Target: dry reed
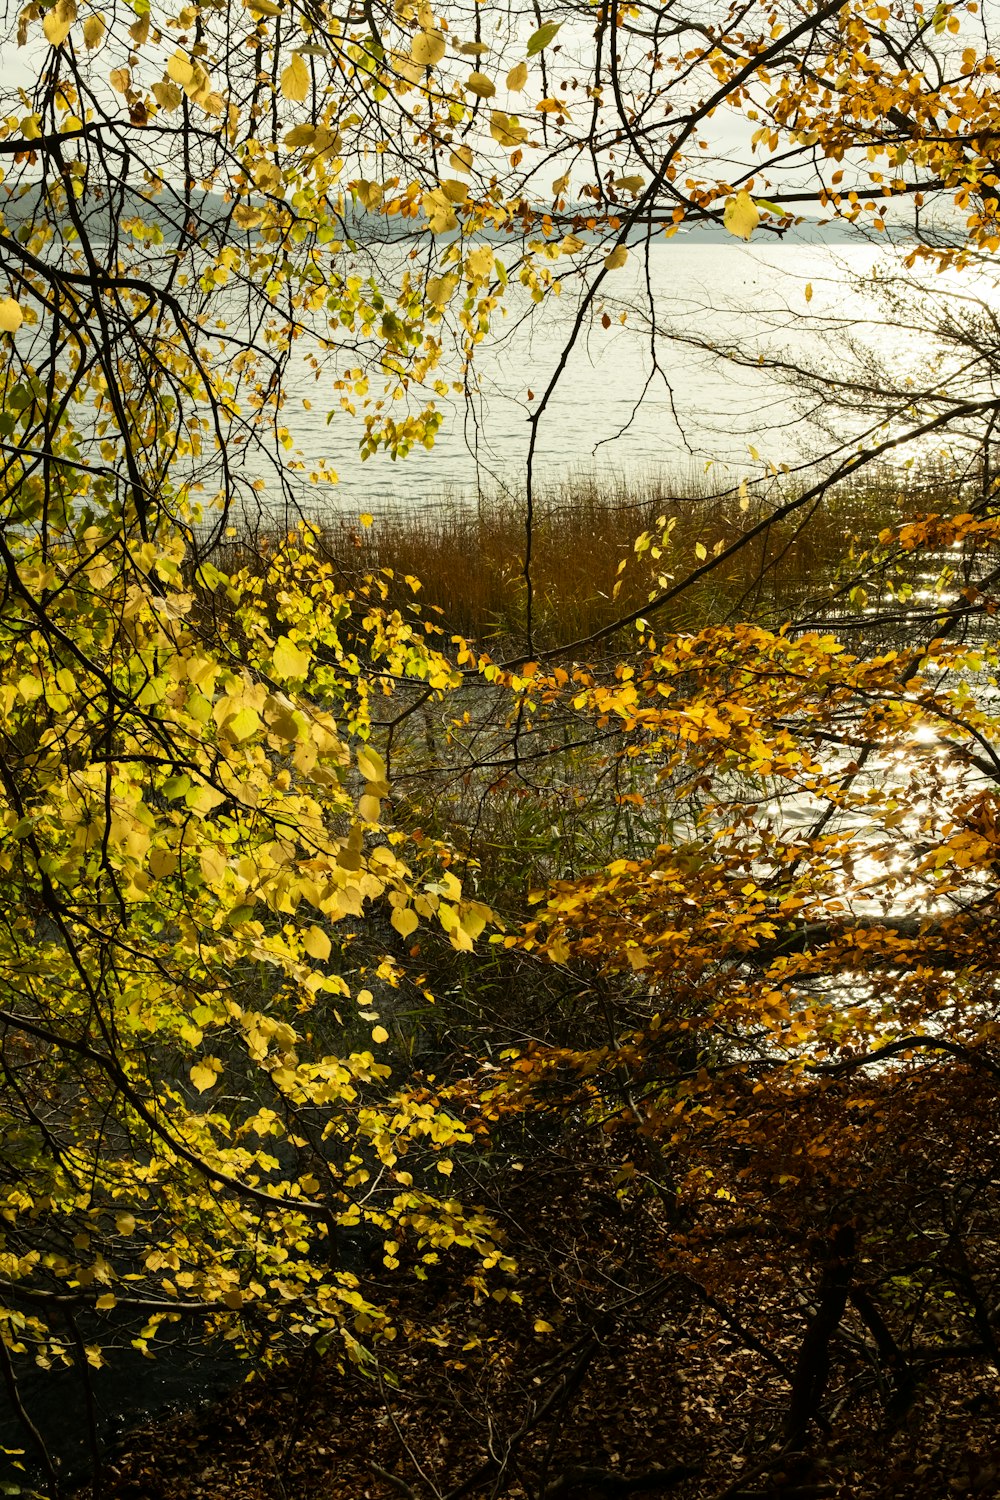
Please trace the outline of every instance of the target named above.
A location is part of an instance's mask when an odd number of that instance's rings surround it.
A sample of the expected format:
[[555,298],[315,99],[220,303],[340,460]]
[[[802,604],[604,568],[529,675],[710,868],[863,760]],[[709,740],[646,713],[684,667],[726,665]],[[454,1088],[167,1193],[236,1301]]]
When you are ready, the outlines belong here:
[[[760,524],[784,498],[780,481],[764,493],[720,494],[690,475],[677,485],[655,475],[600,482],[588,476],[545,489],[536,502],[532,530],[532,581],[535,644],[540,648],[588,636],[645,604],[668,581],[684,578],[704,558]],[[423,611],[436,607],[441,627],[495,650],[523,644],[527,593],[524,575],[525,515],[522,502],[496,494],[471,505],[448,501],[434,508],[398,507],[377,512],[368,524],[345,512],[314,522],[323,552],[336,559],[348,581],[370,573],[391,574],[390,596],[407,605],[415,598],[407,579],[420,580]],[[831,491],[822,504],[766,527],[748,546],[682,594],[659,619],[663,629],[686,630],[737,617],[775,625],[806,606],[820,609],[846,557],[871,547],[881,528],[919,510],[943,507],[938,485],[908,485],[904,498],[897,474],[882,474]],[[271,527],[243,531],[230,547],[245,556]],[[653,545],[637,552],[636,538],[649,533]]]

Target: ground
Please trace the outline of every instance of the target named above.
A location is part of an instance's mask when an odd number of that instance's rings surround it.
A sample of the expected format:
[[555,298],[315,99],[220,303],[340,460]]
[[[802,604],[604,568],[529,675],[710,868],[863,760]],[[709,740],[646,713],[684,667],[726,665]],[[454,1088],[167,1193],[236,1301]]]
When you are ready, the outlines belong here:
[[548,1165],[524,1173],[518,1211],[524,1304],[476,1302],[451,1266],[424,1284],[411,1277],[383,1287],[395,1307],[399,1336],[367,1371],[305,1354],[247,1383],[207,1412],[146,1426],[107,1464],[101,1500],[440,1500],[504,1495],[511,1500],[596,1500],[629,1494],[667,1494],[679,1500],[840,1497],[844,1500],[938,1500],[944,1496],[1000,1496],[1000,1376],[981,1348],[936,1359],[932,1349],[914,1361],[915,1393],[905,1412],[895,1411],[863,1325],[846,1317],[833,1341],[826,1396],[804,1439],[783,1451],[783,1428],[806,1309],[790,1322],[769,1309],[770,1287],[747,1288],[738,1309],[698,1293],[671,1268],[654,1218],[630,1215],[598,1179]]

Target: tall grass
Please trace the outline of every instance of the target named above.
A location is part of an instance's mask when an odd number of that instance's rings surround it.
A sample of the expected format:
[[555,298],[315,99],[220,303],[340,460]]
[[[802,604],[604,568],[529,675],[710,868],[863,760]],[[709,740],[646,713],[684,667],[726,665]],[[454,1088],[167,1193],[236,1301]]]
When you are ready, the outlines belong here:
[[[544,490],[535,502],[532,531],[533,634],[538,649],[588,636],[647,604],[650,595],[687,576],[700,563],[767,519],[787,495],[778,480],[767,492],[719,495],[705,478],[686,476],[680,484],[655,474],[599,482],[592,477],[569,478]],[[444,629],[497,650],[523,645],[527,597],[524,563],[526,533],[524,504],[501,493],[471,505],[449,500],[434,508],[399,505],[377,512],[367,525],[357,515],[341,514],[314,521],[323,551],[335,558],[348,579],[371,573],[390,574],[390,595],[401,604],[413,601],[412,579],[420,580],[423,611],[430,606]],[[770,525],[734,557],[719,565],[657,617],[662,629],[687,630],[735,617],[774,624],[808,606],[821,608],[845,559],[871,547],[880,529],[926,508],[940,508],[947,501],[939,483],[909,484],[904,496],[898,474],[885,472],[829,492],[822,504]],[[260,532],[238,536],[233,549],[241,554],[259,545]],[[636,549],[636,539],[645,535],[650,545]]]

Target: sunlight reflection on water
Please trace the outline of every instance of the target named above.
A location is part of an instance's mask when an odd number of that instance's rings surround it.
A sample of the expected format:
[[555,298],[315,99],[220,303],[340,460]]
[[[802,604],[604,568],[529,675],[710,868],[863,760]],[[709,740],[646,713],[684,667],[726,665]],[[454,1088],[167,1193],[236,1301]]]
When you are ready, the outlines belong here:
[[[902,257],[877,247],[749,246],[675,243],[654,245],[649,256],[656,339],[644,297],[639,255],[605,284],[615,296],[596,302],[541,425],[536,473],[542,481],[560,482],[570,475],[677,474],[680,479],[704,474],[709,463],[722,483],[760,469],[748,451],[754,446],[763,462],[801,464],[829,442],[819,429],[828,412],[793,381],[756,365],[757,359],[780,356],[843,373],[848,362],[874,355],[892,369],[895,380],[925,382],[933,362],[931,324],[946,311],[940,298],[922,310],[920,287],[960,300],[959,292],[995,293],[979,272],[937,276],[927,267],[913,273],[914,290],[901,299],[890,285]],[[520,317],[519,288],[510,288],[510,313],[478,353],[476,391],[438,399],[446,421],[431,452],[418,447],[397,464],[381,452],[363,464],[355,449],[357,422],[337,411],[331,373],[317,380],[303,358],[292,371],[285,419],[306,466],[323,456],[331,460],[341,483],[311,486],[305,507],[316,510],[423,504],[504,488],[520,493],[529,437],[528,414],[558,360],[578,304],[571,274],[560,297],[551,299],[528,323]],[[863,430],[868,419],[864,409],[838,421],[841,441]]]

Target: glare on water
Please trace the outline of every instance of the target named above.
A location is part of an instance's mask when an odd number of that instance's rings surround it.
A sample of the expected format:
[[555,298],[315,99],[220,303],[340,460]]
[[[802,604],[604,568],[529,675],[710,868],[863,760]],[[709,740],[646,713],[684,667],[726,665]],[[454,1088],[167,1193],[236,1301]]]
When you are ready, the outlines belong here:
[[[769,463],[801,465],[828,448],[875,440],[866,406],[848,413],[817,400],[790,364],[843,375],[874,357],[901,387],[924,388],[932,374],[927,333],[967,297],[984,294],[982,275],[937,277],[928,266],[905,274],[902,254],[870,246],[752,245],[668,242],[650,247],[648,286],[642,256],[633,250],[628,266],[608,277],[590,311],[540,424],[535,470],[538,479],[558,482],[569,474],[676,473],[680,480],[709,467],[725,481],[756,473]],[[338,410],[331,368],[317,377],[303,357],[292,370],[284,418],[306,467],[321,456],[331,460],[340,484],[315,486],[310,499],[320,509],[431,503],[506,487],[516,494],[523,486],[531,414],[556,367],[578,309],[581,286],[569,267],[560,292],[528,319],[512,284],[508,312],[478,350],[475,370],[465,389],[435,398],[445,420],[431,451],[416,447],[401,464],[382,452],[362,463],[357,450],[358,423]],[[937,382],[945,390],[951,379],[948,348],[942,346]],[[901,276],[910,284],[906,300],[894,295],[893,280]]]

